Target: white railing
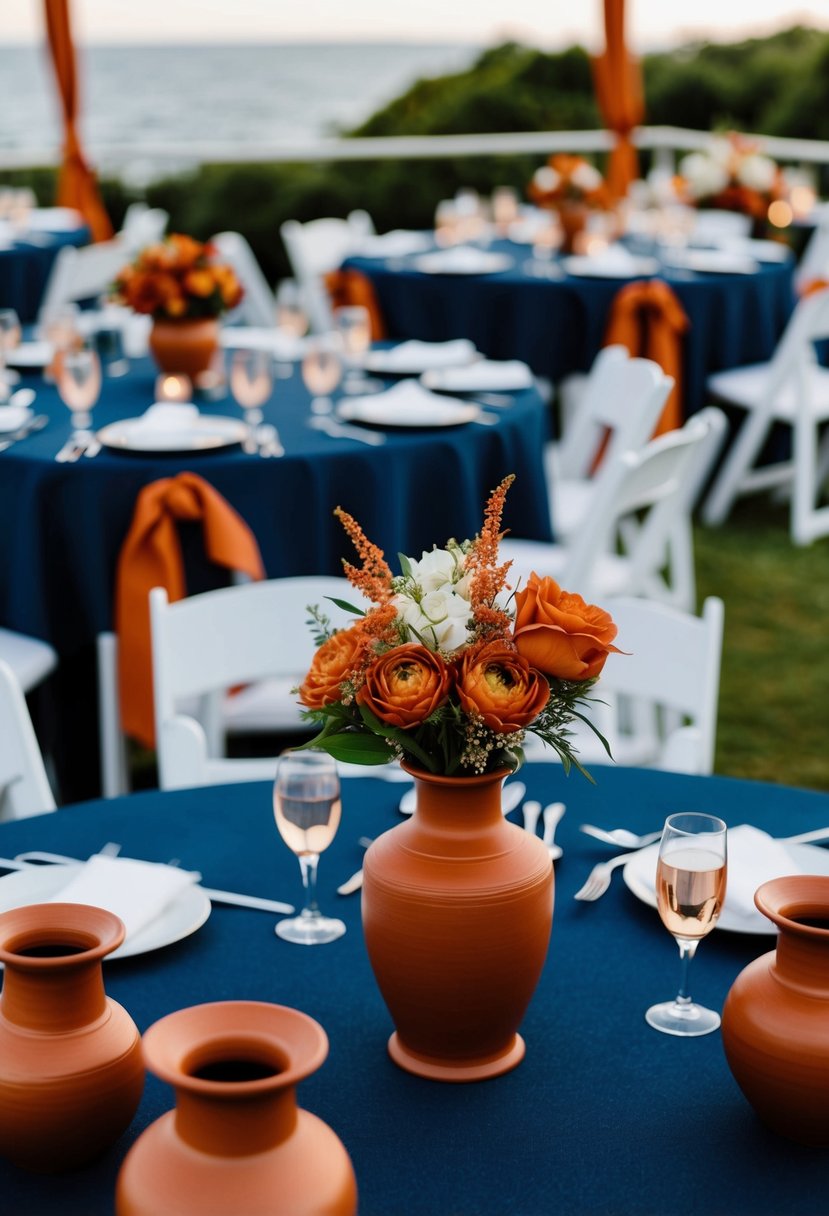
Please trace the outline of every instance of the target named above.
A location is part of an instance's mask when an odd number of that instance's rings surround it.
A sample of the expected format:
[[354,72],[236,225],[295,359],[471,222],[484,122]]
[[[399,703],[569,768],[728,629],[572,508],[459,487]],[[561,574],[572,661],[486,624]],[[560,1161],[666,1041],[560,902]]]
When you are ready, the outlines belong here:
[[[90,155],[100,172],[115,172],[139,165],[152,166],[156,174],[170,169],[207,163],[298,163],[367,160],[421,159],[531,154],[546,155],[556,152],[596,153],[608,151],[613,145],[613,135],[605,130],[535,132],[357,138],[256,144],[207,142],[95,145]],[[715,136],[707,132],[664,126],[639,128],[633,138],[639,149],[655,151],[662,167],[672,167],[675,153],[707,147]],[[764,151],[779,161],[829,165],[829,142],[758,135],[747,136],[761,143]],[[55,149],[0,150],[0,170],[59,163],[59,151]]]

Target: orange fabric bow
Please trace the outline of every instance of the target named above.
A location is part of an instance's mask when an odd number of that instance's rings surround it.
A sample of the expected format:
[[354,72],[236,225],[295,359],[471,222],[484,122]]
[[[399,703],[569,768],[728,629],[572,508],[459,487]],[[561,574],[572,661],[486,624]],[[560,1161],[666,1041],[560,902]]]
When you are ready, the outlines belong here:
[[366,275],[354,269],[332,271],[325,276],[325,283],[333,308],[361,305],[368,310],[370,321],[372,342],[387,338],[387,330],[373,285]]
[[638,156],[631,138],[632,132],[644,119],[644,105],[641,69],[637,60],[631,56],[625,43],[624,24],[625,0],[604,0],[606,50],[592,61],[596,100],[606,126],[616,134],[616,142],[610,156],[607,174],[607,183],[612,196],[617,199],[625,195],[631,182],[638,177]]
[[683,418],[681,399],[682,367],[682,336],[690,326],[689,320],[677,297],[667,283],[655,279],[634,282],[627,285],[618,292],[613,302],[605,337],[605,345],[620,344],[625,345],[633,356],[644,356],[656,362],[675,382],[654,432],[655,436],[682,426]]
[[182,554],[175,520],[202,521],[206,554],[214,564],[243,572],[257,581],[266,577],[258,545],[249,527],[223,497],[202,478],[188,471],[147,485],[138,496],[131,526],[119,556],[116,578],[115,622],[118,639],[121,727],[129,735],[150,748],[155,742],[152,678],[152,657],[148,596],[154,586],[165,586],[171,601],[181,600],[186,594]]

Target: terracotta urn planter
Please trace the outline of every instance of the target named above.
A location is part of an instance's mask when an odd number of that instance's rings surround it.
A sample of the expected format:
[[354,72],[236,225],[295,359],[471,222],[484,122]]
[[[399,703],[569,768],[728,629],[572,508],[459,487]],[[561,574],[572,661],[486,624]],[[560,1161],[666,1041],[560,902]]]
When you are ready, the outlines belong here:
[[501,808],[501,787],[506,771],[456,779],[410,771],[416,780],[417,806],[412,818],[378,837],[365,855],[362,912],[365,941],[376,980],[397,1029],[388,1043],[392,1059],[401,1067],[420,1076],[446,1081],[474,1081],[499,1075],[515,1067],[525,1055],[525,1045],[517,1030],[538,982],[547,953],[553,914],[553,872],[549,856],[541,841],[504,819]]
[[356,1183],[349,1156],[335,1133],[316,1116],[297,1107],[295,1086],[322,1065],[329,1047],[324,1030],[308,1016],[293,1009],[261,1002],[229,1001],[198,1006],[175,1012],[151,1026],[142,1040],[148,1069],[175,1088],[176,1108],[152,1124],[136,1141],[122,1165],[116,1188],[116,1216],[154,1216],[174,1212],[181,1216],[226,1216],[230,1213],[262,1216],[353,1216],[357,1209]]
[[728,995],[722,1014],[722,1036],[727,1060],[735,1079],[760,1118],[777,1133],[809,1145],[829,1146],[829,877],[799,875],[776,879],[762,885],[755,894],[755,905],[780,930],[776,949],[754,960],[737,978]]
[[113,1143],[129,1124],[142,1097],[144,1072],[138,1029],[124,1009],[104,993],[101,960],[123,942],[125,932],[122,920],[105,910],[85,905],[51,903],[18,908],[0,915],[0,961],[6,966],[0,1003],[0,1153],[25,1168],[40,1172],[56,1172],[85,1164]]
[[195,319],[155,319],[150,333],[149,344],[151,353],[160,370],[165,373],[187,375],[192,379],[208,369],[219,344],[219,324],[216,318],[199,318]]

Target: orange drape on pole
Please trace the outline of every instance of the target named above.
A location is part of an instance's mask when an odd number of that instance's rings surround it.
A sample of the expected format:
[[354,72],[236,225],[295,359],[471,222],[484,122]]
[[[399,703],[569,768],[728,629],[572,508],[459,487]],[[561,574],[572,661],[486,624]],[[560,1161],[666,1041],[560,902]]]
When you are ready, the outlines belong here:
[[656,279],[632,282],[621,289],[614,298],[605,337],[605,345],[618,344],[625,345],[633,356],[644,356],[656,362],[675,382],[654,433],[658,435],[682,426],[684,420],[681,396],[682,380],[682,336],[689,327],[690,322],[677,296],[665,282]]
[[644,100],[640,64],[627,51],[624,30],[625,0],[604,0],[606,51],[592,60],[595,94],[606,127],[616,134],[616,144],[611,154],[607,177],[608,187],[614,198],[623,197],[629,185],[638,175],[638,157],[631,139],[632,130],[643,122],[644,114]]
[[104,240],[113,235],[113,228],[100,196],[94,176],[83,157],[76,127],[78,104],[78,94],[75,53],[69,17],[69,0],[44,0],[48,39],[56,76],[64,120],[64,136],[63,159],[59,177],[56,201],[58,205],[76,209],[82,214],[95,241]]

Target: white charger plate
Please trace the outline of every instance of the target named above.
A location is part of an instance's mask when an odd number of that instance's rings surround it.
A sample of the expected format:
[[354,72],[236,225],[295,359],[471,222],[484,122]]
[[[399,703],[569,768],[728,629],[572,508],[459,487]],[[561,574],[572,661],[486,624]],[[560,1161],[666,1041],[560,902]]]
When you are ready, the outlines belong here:
[[142,417],[122,420],[103,427],[96,434],[101,444],[109,448],[141,453],[174,452],[195,452],[221,449],[242,443],[248,437],[248,428],[242,420],[228,417],[203,415],[185,427],[150,427]]
[[561,265],[567,274],[576,277],[583,277],[617,279],[629,279],[634,277],[656,275],[659,271],[660,265],[657,259],[648,257],[634,257],[622,260],[604,259],[599,256],[593,257],[586,255],[574,255],[562,258]]
[[[625,883],[635,896],[652,907],[656,908],[655,877],[659,846],[658,842],[635,853],[625,865],[622,872]],[[753,935],[775,935],[776,930],[773,924],[758,911],[754,910],[750,915],[731,912],[728,905],[727,888],[724,907],[715,928],[737,933]],[[784,845],[793,862],[793,872],[829,876],[829,850],[806,844]]]
[[[163,912],[134,935],[129,936],[119,948],[108,955],[105,961],[121,959],[152,951],[172,944],[196,932],[209,917],[212,906],[208,897],[199,885],[194,883],[185,887]],[[0,912],[49,900],[81,870],[81,865],[37,865],[12,873],[0,879]]]
[[384,400],[385,394],[378,394],[374,397],[343,401],[337,408],[337,416],[344,421],[361,423],[386,429],[393,428],[405,429],[418,428],[453,427],[474,421],[480,415],[480,408],[476,404],[448,398],[425,403],[417,410],[402,410],[395,405]]
[[53,356],[54,350],[52,343],[45,341],[32,341],[21,343],[5,353],[6,362],[10,367],[25,368],[42,368],[49,364]]
[[501,273],[511,268],[515,262],[508,254],[480,250],[477,257],[466,261],[459,259],[454,261],[442,251],[425,254],[415,260],[413,264],[415,269],[424,274],[471,275]]

